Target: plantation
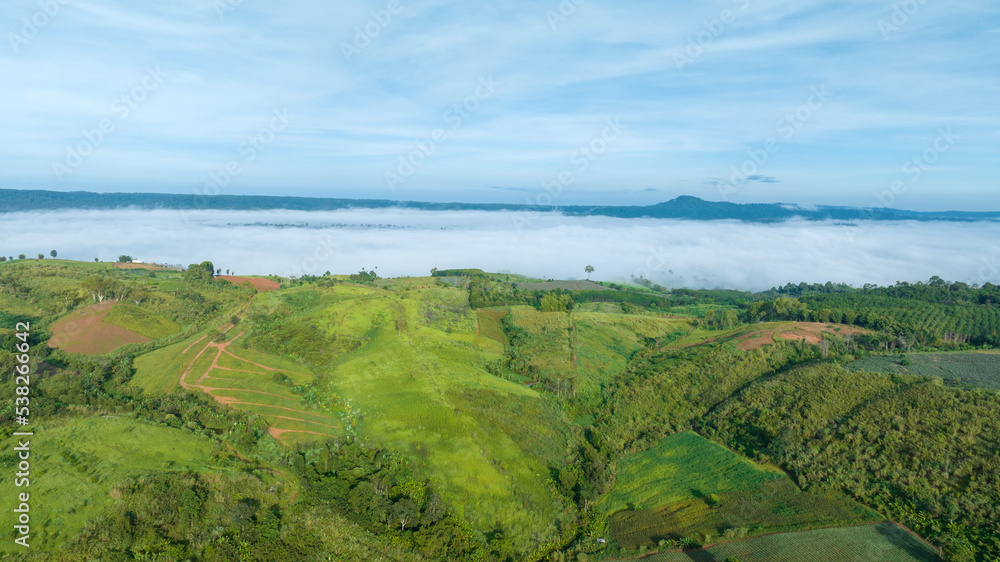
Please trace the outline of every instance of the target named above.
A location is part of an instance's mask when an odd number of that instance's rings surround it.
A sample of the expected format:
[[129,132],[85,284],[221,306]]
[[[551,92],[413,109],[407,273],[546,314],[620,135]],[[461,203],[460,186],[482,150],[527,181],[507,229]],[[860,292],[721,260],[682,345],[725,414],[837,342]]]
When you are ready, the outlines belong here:
[[853,362],[846,366],[847,370],[858,371],[906,374],[928,377],[937,377],[954,384],[974,388],[982,388],[1000,390],[1000,355],[996,352],[978,352],[922,353],[902,355],[884,355],[867,357]]

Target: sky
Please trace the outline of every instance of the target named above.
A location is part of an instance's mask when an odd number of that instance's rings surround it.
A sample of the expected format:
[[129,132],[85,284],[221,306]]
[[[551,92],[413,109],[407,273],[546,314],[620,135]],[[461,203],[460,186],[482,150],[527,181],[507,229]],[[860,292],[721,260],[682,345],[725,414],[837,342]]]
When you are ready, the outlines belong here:
[[145,2],[82,0],[14,0],[0,4],[0,76],[0,188],[216,194],[261,194],[468,202],[649,204],[688,194],[719,201],[891,207],[918,210],[1000,210],[996,177],[1000,162],[1000,4],[992,0],[820,1],[700,0],[689,2],[576,0],[460,2],[196,0]]
[[[210,259],[220,269],[242,275],[276,274],[286,277],[376,269],[381,277],[426,276],[431,269],[477,267],[496,272],[508,271],[544,279],[584,279],[586,265],[594,266],[593,279],[622,282],[639,276],[670,287],[764,290],[791,282],[845,282],[860,287],[867,283],[891,285],[899,281],[926,281],[935,275],[970,284],[1000,283],[1000,223],[992,221],[969,223],[935,222],[864,222],[852,224],[795,220],[769,224],[728,221],[691,221],[562,216],[554,213],[474,212],[435,212],[400,209],[358,209],[331,212],[121,210],[6,213],[0,246],[12,258],[23,252],[28,258],[56,250],[60,259],[109,261],[124,253],[144,261],[184,266]],[[67,237],[67,232],[86,233]]]

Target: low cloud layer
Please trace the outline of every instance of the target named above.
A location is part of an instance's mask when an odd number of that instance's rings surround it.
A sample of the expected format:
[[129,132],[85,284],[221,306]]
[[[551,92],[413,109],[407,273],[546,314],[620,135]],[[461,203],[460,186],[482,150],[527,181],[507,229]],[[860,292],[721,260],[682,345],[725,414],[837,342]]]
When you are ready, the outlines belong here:
[[624,220],[599,217],[565,217],[560,215],[477,212],[430,212],[389,209],[313,213],[285,211],[235,212],[129,211],[84,211],[6,214],[0,240],[0,254],[33,256],[55,249],[63,259],[109,261],[124,253],[146,261],[185,265],[206,260],[241,274],[348,273],[377,266],[381,276],[427,275],[431,268],[476,267],[491,271],[507,271],[546,278],[584,278],[587,264],[595,267],[594,279],[621,281],[639,275],[671,287],[765,289],[790,282],[844,282],[856,285],[924,280],[934,275],[969,283],[1000,282],[1000,223],[844,223],[792,221],[778,224],[749,224],[727,221]]

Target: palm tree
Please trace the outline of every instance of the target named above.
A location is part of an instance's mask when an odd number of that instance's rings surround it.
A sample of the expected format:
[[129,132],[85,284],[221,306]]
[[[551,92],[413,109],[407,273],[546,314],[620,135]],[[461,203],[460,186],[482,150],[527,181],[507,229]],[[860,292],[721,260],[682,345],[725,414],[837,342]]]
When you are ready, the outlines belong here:
[[594,267],[590,265],[585,266],[585,271],[588,275],[588,281],[590,278],[590,274],[595,271]]

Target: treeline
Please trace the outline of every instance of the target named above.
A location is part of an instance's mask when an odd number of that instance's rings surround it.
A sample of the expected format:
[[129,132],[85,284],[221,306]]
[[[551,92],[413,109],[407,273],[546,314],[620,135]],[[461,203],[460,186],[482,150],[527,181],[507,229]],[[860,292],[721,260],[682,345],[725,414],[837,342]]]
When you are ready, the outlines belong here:
[[980,288],[969,287],[963,283],[948,284],[934,277],[930,283],[911,285],[902,283],[892,287],[874,287],[846,292],[804,295],[799,298],[779,297],[750,303],[742,312],[741,319],[746,322],[786,320],[843,323],[857,325],[874,331],[893,335],[898,341],[886,341],[887,347],[909,348],[913,346],[1000,345],[1000,287],[988,284]]
[[966,561],[1000,559],[1000,462],[995,445],[1000,441],[1000,425],[994,423],[996,411],[1000,411],[1000,396],[992,392],[968,391],[943,387],[940,382],[911,377],[849,372],[835,365],[820,365],[793,370],[757,381],[713,410],[697,427],[708,436],[760,460],[774,462],[786,469],[803,489],[817,493],[843,492],[901,522],[944,549],[949,560]]
[[415,479],[403,460],[391,452],[353,442],[341,444],[330,442],[318,448],[302,448],[291,455],[292,467],[308,481],[307,496],[303,499],[307,505],[330,506],[375,535],[386,535],[396,542],[433,559],[450,560],[490,557],[490,546],[477,541],[471,528],[451,511],[446,503],[433,489],[429,482]]

